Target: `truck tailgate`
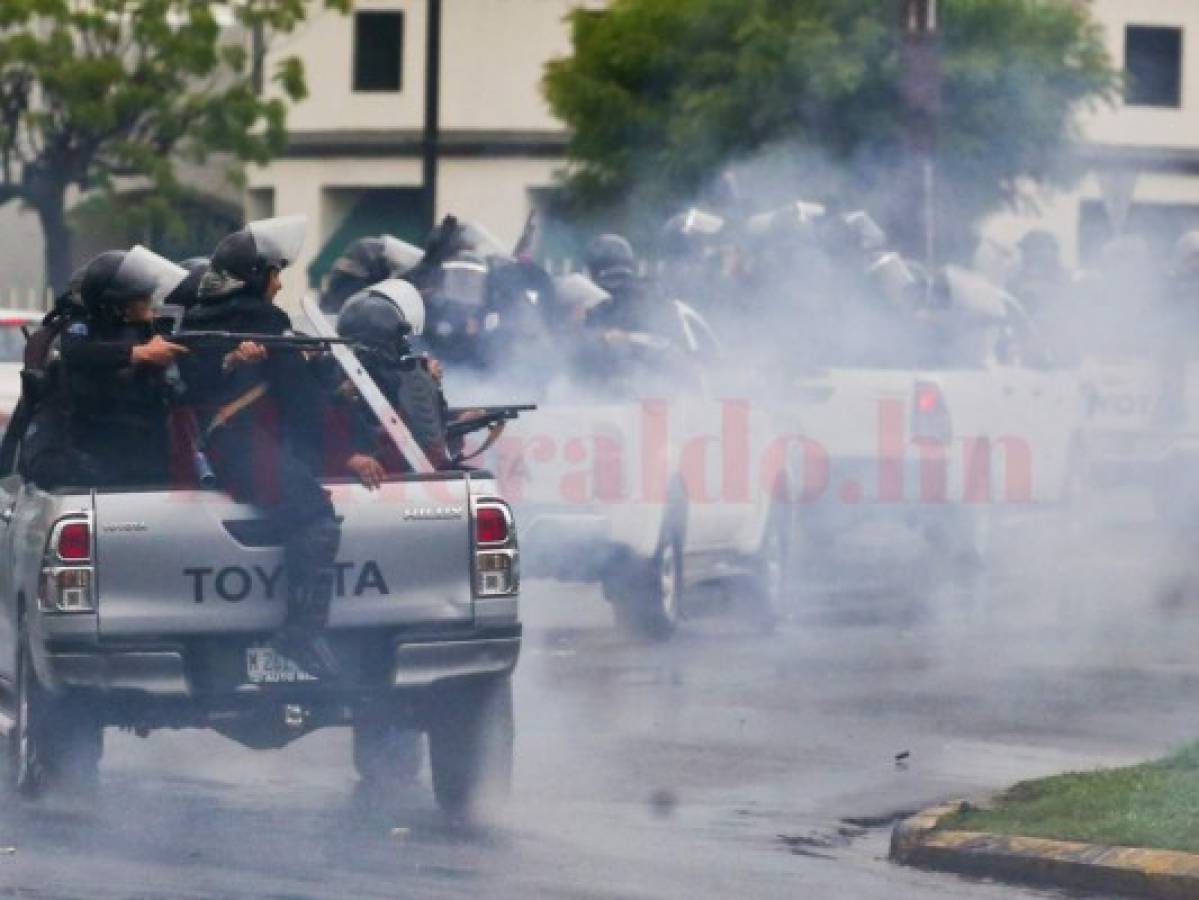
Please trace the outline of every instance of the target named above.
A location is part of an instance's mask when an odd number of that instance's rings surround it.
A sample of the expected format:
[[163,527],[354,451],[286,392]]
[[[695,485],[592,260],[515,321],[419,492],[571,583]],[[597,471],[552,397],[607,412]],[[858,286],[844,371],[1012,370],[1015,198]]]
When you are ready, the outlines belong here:
[[[102,638],[270,631],[284,618],[287,590],[280,537],[257,508],[236,503],[223,494],[181,491],[96,494],[95,527],[99,628]],[[390,482],[374,493],[356,486],[337,486],[333,500],[344,525],[334,581],[331,627],[344,628],[468,621],[473,617],[469,481],[454,476],[434,483]]]

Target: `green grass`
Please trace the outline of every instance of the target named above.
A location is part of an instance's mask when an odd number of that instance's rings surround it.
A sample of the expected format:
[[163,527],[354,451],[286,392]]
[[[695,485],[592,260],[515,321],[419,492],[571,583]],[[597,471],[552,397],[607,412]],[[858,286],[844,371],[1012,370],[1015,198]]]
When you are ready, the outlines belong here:
[[1199,852],[1199,742],[1161,760],[1131,767],[1064,775],[1019,783],[1000,796],[994,809],[969,809],[942,821],[940,828],[1089,842],[1108,845],[1155,848]]

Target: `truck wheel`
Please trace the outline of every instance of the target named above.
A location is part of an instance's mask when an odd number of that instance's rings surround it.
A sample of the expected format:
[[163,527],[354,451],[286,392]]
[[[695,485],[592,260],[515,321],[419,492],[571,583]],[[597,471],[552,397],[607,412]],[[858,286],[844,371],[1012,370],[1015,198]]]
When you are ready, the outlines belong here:
[[755,622],[767,633],[773,632],[779,622],[784,616],[789,580],[788,576],[791,546],[791,530],[787,507],[782,503],[776,501],[770,510],[764,535],[754,561],[754,573],[750,581],[751,613]]
[[35,797],[56,784],[85,789],[94,787],[98,779],[98,768],[102,753],[103,729],[98,720],[82,703],[67,699],[56,700],[40,685],[33,667],[26,634],[22,625],[16,677],[15,727],[6,742],[4,775],[7,788],[27,797]]
[[603,584],[605,598],[611,603],[616,626],[621,631],[644,639],[663,641],[671,638],[681,618],[683,578],[682,538],[676,532],[666,536],[652,559],[634,566],[634,571],[606,578]]
[[452,817],[475,818],[502,802],[511,793],[514,735],[512,690],[510,675],[470,680],[435,689],[431,694],[428,721],[430,764],[435,797],[442,810]]
[[644,635],[655,640],[666,640],[674,633],[681,618],[682,608],[684,567],[683,544],[681,535],[673,529],[662,543],[651,563],[649,593],[643,611],[642,622]]
[[94,790],[98,786],[99,766],[103,751],[103,728],[96,716],[83,701],[73,698],[65,698],[48,705],[41,750],[48,786],[68,788],[73,792]]
[[352,740],[354,766],[361,779],[368,783],[378,785],[407,785],[416,781],[422,768],[424,756],[424,742],[422,732],[413,729],[401,727],[384,713],[369,712],[354,722]]

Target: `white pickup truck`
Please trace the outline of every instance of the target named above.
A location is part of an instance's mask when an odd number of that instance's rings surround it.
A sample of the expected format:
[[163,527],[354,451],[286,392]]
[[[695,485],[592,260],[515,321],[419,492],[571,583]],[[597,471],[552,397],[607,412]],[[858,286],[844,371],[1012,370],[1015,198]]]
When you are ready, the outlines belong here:
[[[96,777],[105,726],[125,726],[142,735],[159,728],[209,728],[252,748],[278,748],[316,729],[342,725],[353,728],[355,766],[365,780],[411,776],[411,732],[427,732],[434,790],[443,809],[468,813],[481,799],[505,788],[512,772],[513,720],[510,678],[522,643],[518,614],[519,560],[514,517],[489,473],[463,470],[391,475],[377,492],[336,477],[325,478],[343,525],[328,634],[344,675],[335,682],[319,681],[268,647],[286,612],[281,537],[258,509],[188,482],[99,490],[84,484],[45,492],[13,472],[0,473],[0,768],[4,786],[30,795],[55,782],[87,783]],[[348,349],[339,347],[336,357],[361,390],[363,373]],[[399,421],[394,411],[382,410],[391,426]]]
[[986,553],[990,526],[996,515],[1060,502],[1066,494],[1082,405],[1076,372],[1052,366],[1013,317],[1018,314],[1004,295],[960,271],[949,272],[947,308],[933,311],[910,334],[879,327],[874,335],[856,334],[856,353],[797,367],[789,379],[790,406],[804,438],[798,468],[803,489],[796,522],[812,556],[825,556],[832,543],[867,522],[900,521],[927,537],[930,550],[948,560],[976,560]]
[[[522,521],[522,565],[526,574],[563,580],[600,582],[618,625],[650,639],[666,639],[686,617],[708,611],[712,595],[734,598],[757,624],[770,628],[782,611],[791,545],[791,482],[784,458],[771,452],[772,429],[766,409],[745,397],[719,395],[703,376],[721,351],[719,342],[700,316],[684,303],[675,303],[690,363],[657,379],[632,365],[625,380],[586,387],[566,379],[551,384],[534,417],[510,427],[490,463]],[[736,592],[698,591],[698,586],[736,583]]]
[[1199,509],[1199,363],[1187,362],[1182,385],[1169,388],[1170,373],[1162,362],[1147,357],[1100,355],[1085,358],[1078,372],[1083,398],[1083,415],[1078,434],[1077,451],[1081,488],[1100,491],[1112,488],[1131,487],[1149,491],[1162,522],[1177,527],[1194,527]]

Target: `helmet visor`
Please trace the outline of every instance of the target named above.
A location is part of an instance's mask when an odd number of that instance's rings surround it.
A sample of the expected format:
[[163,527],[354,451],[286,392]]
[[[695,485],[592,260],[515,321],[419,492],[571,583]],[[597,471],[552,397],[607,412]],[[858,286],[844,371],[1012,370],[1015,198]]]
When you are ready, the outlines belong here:
[[856,211],[845,216],[844,222],[856,239],[860,248],[865,251],[881,250],[887,245],[887,235],[878,224],[864,211]]
[[140,245],[136,245],[127,252],[114,280],[122,295],[131,299],[150,297],[157,306],[187,277],[187,270]]
[[908,299],[918,282],[915,275],[899,253],[881,253],[868,270],[873,281],[890,301],[898,303]]
[[505,246],[488,230],[476,222],[460,221],[459,226],[459,235],[463,244],[472,251],[482,256],[505,256],[510,255]]
[[952,308],[960,313],[981,319],[1000,320],[1006,318],[1013,301],[1004,289],[991,284],[978,274],[953,265],[945,266],[942,274]]
[[487,265],[480,261],[465,259],[456,259],[443,263],[441,284],[439,293],[445,298],[466,306],[478,307],[483,305],[486,299],[488,270]]
[[686,235],[692,235],[713,236],[718,234],[724,229],[725,221],[722,217],[694,206],[684,214],[681,226],[682,233]]
[[416,266],[424,256],[424,251],[409,243],[389,235],[382,236],[384,257],[392,273],[396,275],[404,274]]
[[303,216],[285,216],[251,222],[245,228],[253,237],[258,255],[272,266],[283,269],[296,261],[304,245],[307,228],[307,218]]
[[400,279],[389,279],[371,287],[370,291],[384,296],[397,307],[404,319],[411,326],[413,335],[421,335],[424,330],[426,314],[424,300],[413,285]]
[[555,286],[556,297],[560,303],[568,307],[579,309],[588,310],[612,298],[610,294],[604,290],[591,279],[581,273],[573,273],[556,279]]

